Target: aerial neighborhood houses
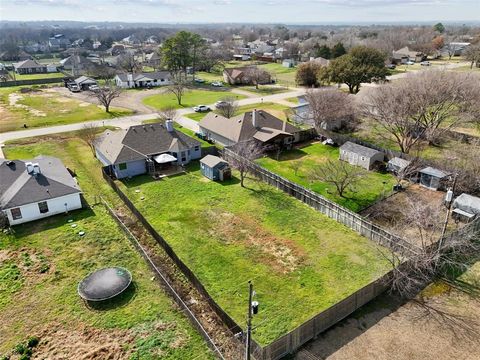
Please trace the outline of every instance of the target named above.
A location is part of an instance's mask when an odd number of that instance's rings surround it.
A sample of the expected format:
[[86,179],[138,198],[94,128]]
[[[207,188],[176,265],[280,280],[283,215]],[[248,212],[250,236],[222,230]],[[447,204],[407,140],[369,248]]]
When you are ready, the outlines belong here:
[[259,142],[263,145],[291,146],[294,142],[298,142],[300,129],[284,121],[279,119],[267,112],[262,110],[254,110],[228,119],[212,112],[206,115],[199,123],[200,133],[203,137],[220,144],[226,146],[234,145],[240,142],[255,140]]
[[39,156],[32,160],[25,161],[0,159],[0,209],[7,217],[11,226],[82,208],[81,190],[76,180],[58,158],[44,156]]
[[[255,67],[238,67],[234,68],[228,68],[224,69],[223,74],[223,78],[225,82],[231,85],[252,85],[256,83],[261,84],[268,84],[272,82],[271,75],[267,72],[263,72],[260,74],[253,74]],[[259,76],[259,78],[256,77]]]
[[158,123],[133,126],[125,130],[112,131],[108,130],[95,141],[95,150],[96,156],[104,166],[108,167],[108,171],[118,179],[147,173],[152,174],[169,168],[187,164],[191,161],[201,157],[201,146],[200,142],[176,130],[173,125],[173,121],[168,120],[164,123]]
[[408,46],[407,46],[395,51],[393,51],[393,55],[392,60],[394,63],[401,64],[405,64],[410,61],[411,62],[421,62],[426,59],[426,55],[419,51],[416,51],[410,50]]
[[135,88],[150,87],[157,86],[170,85],[172,80],[171,74],[167,71],[159,71],[155,72],[129,73],[125,73],[117,74],[114,78],[116,85],[122,88]]
[[47,73],[47,65],[38,63],[36,60],[29,59],[14,64],[14,69],[17,74],[30,74]]

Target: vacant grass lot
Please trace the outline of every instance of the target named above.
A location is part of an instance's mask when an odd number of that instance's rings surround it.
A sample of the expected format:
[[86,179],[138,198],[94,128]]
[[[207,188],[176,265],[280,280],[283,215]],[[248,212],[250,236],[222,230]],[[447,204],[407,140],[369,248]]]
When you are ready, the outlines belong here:
[[190,90],[186,92],[182,99],[182,105],[178,105],[175,95],[169,93],[165,93],[149,96],[143,99],[143,103],[156,109],[161,109],[166,107],[185,108],[191,107],[202,104],[207,105],[211,104],[227,96],[234,96],[238,99],[242,99],[246,96],[235,94],[233,94],[226,90],[196,90]]
[[261,344],[267,344],[374,280],[388,270],[388,266],[373,243],[289,196],[264,184],[248,179],[245,188],[241,187],[237,178],[221,183],[209,181],[200,174],[198,163],[192,163],[187,174],[155,181],[146,176],[141,176],[124,183],[118,183],[149,221],[174,249],[177,254],[194,272],[214,299],[241,325],[245,326],[245,305],[248,301],[248,279],[253,281],[261,311],[254,318],[254,339]]
[[[290,109],[286,106],[269,102],[260,103],[249,105],[239,106],[236,112],[234,116],[250,111],[254,109],[267,111],[273,115],[283,120],[286,120],[285,110]],[[200,120],[207,115],[204,113],[193,113],[189,114],[184,115],[196,121],[200,121]],[[219,110],[213,110],[214,112],[219,113]]]
[[[8,352],[18,343],[33,335],[40,336],[40,344],[34,354],[42,358],[60,358],[79,359],[91,353],[91,358],[103,358],[164,359],[207,359],[211,357],[203,340],[156,282],[151,281],[152,273],[102,206],[98,205],[91,210],[77,211],[68,216],[60,215],[53,218],[16,227],[12,235],[0,234],[0,355]],[[79,139],[54,136],[49,139],[26,143],[19,142],[5,147],[7,158],[31,158],[40,154],[54,155],[61,158],[68,167],[77,172],[79,182],[86,195],[87,200],[91,203],[95,194],[109,195],[113,193],[101,177],[99,163],[94,159],[88,146]],[[98,268],[114,265],[123,266],[129,269],[133,276],[134,286],[119,299],[99,308],[89,309],[77,295],[77,284],[84,276]],[[73,219],[77,227],[73,230],[66,219]],[[78,230],[84,230],[86,234],[83,238],[77,235]]]
[[[338,196],[333,185],[317,181],[310,181],[309,172],[314,168],[329,160],[339,161],[339,148],[324,145],[320,143],[311,143],[311,144],[282,153],[279,160],[267,157],[256,160],[260,165],[292,181],[311,189],[316,192],[329,199],[356,212],[373,203],[383,194],[389,193],[395,183],[395,179],[392,175],[369,171],[366,178],[360,180],[356,187],[355,192],[346,192],[345,198]],[[296,174],[292,167],[292,163],[298,161],[301,165]]]
[[29,80],[38,79],[57,78],[61,78],[65,77],[65,74],[58,72],[51,73],[33,74],[13,74],[11,71],[11,75],[12,79],[15,78],[15,80]]
[[19,130],[23,129],[23,124],[26,124],[29,128],[62,125],[100,119],[104,119],[131,114],[131,111],[123,109],[112,108],[110,113],[106,113],[103,108],[93,104],[62,96],[53,90],[49,89],[40,89],[40,91],[25,93],[20,93],[20,87],[14,87],[15,88],[0,89],[0,132]]
[[285,87],[275,86],[263,85],[259,85],[258,89],[254,86],[245,86],[240,89],[245,90],[253,93],[257,95],[263,95],[265,96],[270,95],[287,92],[292,90]]
[[291,86],[295,86],[296,82],[295,80],[296,72],[296,68],[287,68],[282,66],[282,64],[276,63],[269,63],[267,64],[259,65],[259,67],[268,71],[272,74],[273,79],[275,79],[279,84]]

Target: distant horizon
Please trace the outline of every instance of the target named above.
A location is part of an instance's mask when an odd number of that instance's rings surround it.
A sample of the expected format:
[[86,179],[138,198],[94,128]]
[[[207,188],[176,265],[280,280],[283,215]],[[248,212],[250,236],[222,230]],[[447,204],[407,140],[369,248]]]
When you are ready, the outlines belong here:
[[453,24],[472,23],[480,23],[480,1],[476,0],[298,0],[268,0],[264,1],[250,0],[1,0],[0,5],[0,21],[36,22],[41,21],[78,21],[79,15],[83,22],[112,22],[154,24],[200,24],[277,24],[300,25],[354,25],[423,24],[442,22]]

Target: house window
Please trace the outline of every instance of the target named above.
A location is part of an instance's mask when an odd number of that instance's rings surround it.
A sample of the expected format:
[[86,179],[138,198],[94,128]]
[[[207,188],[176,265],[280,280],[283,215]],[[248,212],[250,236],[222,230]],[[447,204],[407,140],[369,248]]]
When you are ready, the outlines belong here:
[[49,211],[47,202],[45,201],[43,202],[38,203],[38,205],[40,213],[47,213]]
[[162,82],[166,81],[164,79],[160,79],[161,83]]
[[120,163],[119,166],[119,170],[126,170],[127,168],[127,164],[125,163]]
[[199,146],[195,146],[194,149],[194,151],[199,151],[200,147]]
[[182,151],[181,154],[181,158],[182,160],[180,161],[185,162],[186,160],[186,155],[184,151]]
[[20,208],[14,208],[10,210],[11,212],[11,213],[13,220],[22,219],[22,214]]
[[362,161],[365,161],[365,157],[363,155],[361,158]]
[[190,155],[190,150],[188,150],[187,153],[187,155]]

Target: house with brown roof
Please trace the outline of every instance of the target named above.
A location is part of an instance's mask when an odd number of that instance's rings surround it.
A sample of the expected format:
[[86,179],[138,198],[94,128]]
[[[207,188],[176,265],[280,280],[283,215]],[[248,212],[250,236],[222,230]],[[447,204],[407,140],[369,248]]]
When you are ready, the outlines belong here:
[[14,64],[13,64],[15,72],[18,74],[29,74],[46,73],[47,71],[47,65],[38,63],[36,60],[29,59],[27,60],[21,61]]
[[[252,78],[251,73],[255,67],[238,67],[236,68],[225,68],[223,72],[223,77],[225,82],[231,85],[254,85],[254,82]],[[271,75],[267,72],[262,72],[263,78],[257,83],[262,84],[267,84],[271,83]]]
[[96,156],[104,166],[108,167],[108,171],[117,178],[125,178],[147,173],[154,174],[172,165],[186,165],[192,160],[201,158],[201,146],[200,142],[175,129],[171,120],[167,120],[165,124],[158,123],[132,126],[125,130],[112,131],[108,130],[95,140],[94,144]]
[[393,62],[398,63],[405,63],[408,61],[420,62],[424,60],[427,56],[425,54],[419,51],[413,51],[408,48],[408,46],[405,47],[395,51],[393,51]]
[[299,134],[300,129],[262,110],[255,110],[230,118],[226,118],[218,114],[212,112],[206,115],[199,123],[200,133],[208,139],[225,146],[230,146],[240,142],[247,141],[254,139],[265,145],[275,144],[288,145],[299,140]]

